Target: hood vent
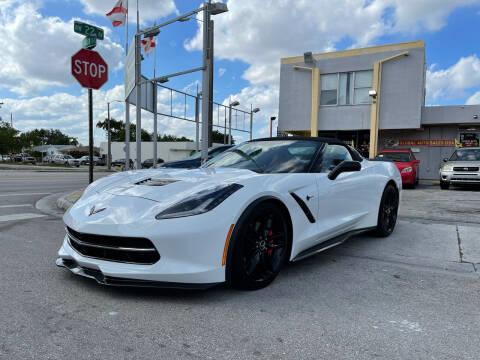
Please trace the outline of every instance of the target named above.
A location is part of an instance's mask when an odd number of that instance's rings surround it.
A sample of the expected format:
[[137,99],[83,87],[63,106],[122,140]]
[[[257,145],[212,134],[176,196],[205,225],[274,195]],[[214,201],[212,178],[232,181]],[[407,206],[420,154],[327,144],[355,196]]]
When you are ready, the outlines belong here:
[[144,179],[135,183],[135,185],[154,186],[162,186],[179,181],[180,180],[172,179],[163,179],[148,178]]

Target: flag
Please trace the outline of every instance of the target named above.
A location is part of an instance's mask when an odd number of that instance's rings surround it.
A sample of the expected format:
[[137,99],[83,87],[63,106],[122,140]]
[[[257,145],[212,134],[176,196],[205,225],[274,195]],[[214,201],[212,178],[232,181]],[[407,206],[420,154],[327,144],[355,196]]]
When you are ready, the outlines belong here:
[[145,38],[141,40],[141,44],[144,51],[147,56],[148,56],[155,47],[156,45],[156,37],[152,36],[152,37]]
[[126,24],[125,23],[128,10],[123,5],[124,0],[118,0],[113,9],[108,13],[106,15],[112,23],[113,26],[115,27]]

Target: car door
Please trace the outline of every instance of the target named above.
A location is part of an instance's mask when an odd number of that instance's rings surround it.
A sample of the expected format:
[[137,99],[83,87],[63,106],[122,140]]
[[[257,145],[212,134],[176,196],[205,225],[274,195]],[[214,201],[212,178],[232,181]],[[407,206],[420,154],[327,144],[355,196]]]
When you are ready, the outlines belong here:
[[322,156],[314,166],[313,171],[317,173],[317,177],[319,197],[318,217],[319,221],[318,229],[320,241],[324,241],[363,226],[362,221],[366,219],[369,214],[369,205],[374,187],[371,183],[369,176],[370,169],[366,165],[366,161],[361,162],[363,165],[361,171],[347,172],[341,173],[336,179],[332,180],[328,179],[328,174],[332,169],[343,161],[353,161],[352,153],[347,147],[340,144],[328,144],[325,149]]

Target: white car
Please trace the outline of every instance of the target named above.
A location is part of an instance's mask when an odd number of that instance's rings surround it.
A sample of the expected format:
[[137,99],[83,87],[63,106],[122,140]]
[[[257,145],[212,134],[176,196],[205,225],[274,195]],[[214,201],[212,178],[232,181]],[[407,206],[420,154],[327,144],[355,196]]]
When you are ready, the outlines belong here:
[[92,278],[106,285],[204,288],[225,282],[239,288],[256,289],[266,286],[276,277],[283,265],[289,261],[296,261],[341,243],[354,234],[372,230],[381,236],[389,236],[395,227],[402,184],[400,173],[392,162],[367,161],[350,147],[334,139],[298,137],[254,140],[241,144],[223,153],[196,170],[168,169],[163,168],[118,173],[92,183],[77,202],[64,216],[66,235],[58,254],[57,265],[68,268],[75,274]]
[[66,166],[72,166],[79,167],[80,163],[80,161],[79,160],[74,158],[70,155],[66,155],[58,154],[60,155],[55,155],[52,159],[53,163],[60,164],[62,164]]

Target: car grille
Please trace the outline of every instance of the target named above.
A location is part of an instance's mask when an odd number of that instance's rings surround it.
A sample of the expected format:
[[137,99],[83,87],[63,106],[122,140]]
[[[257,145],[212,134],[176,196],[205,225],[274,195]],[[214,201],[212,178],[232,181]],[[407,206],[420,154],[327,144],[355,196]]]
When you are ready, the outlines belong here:
[[471,172],[475,172],[479,171],[479,167],[454,167],[453,170],[456,171],[464,172],[466,171]]
[[70,244],[76,251],[85,256],[103,260],[128,263],[141,264],[152,264],[156,262],[160,259],[160,255],[150,240],[143,238],[109,236],[92,234],[80,233],[68,227],[67,228],[67,234]]

